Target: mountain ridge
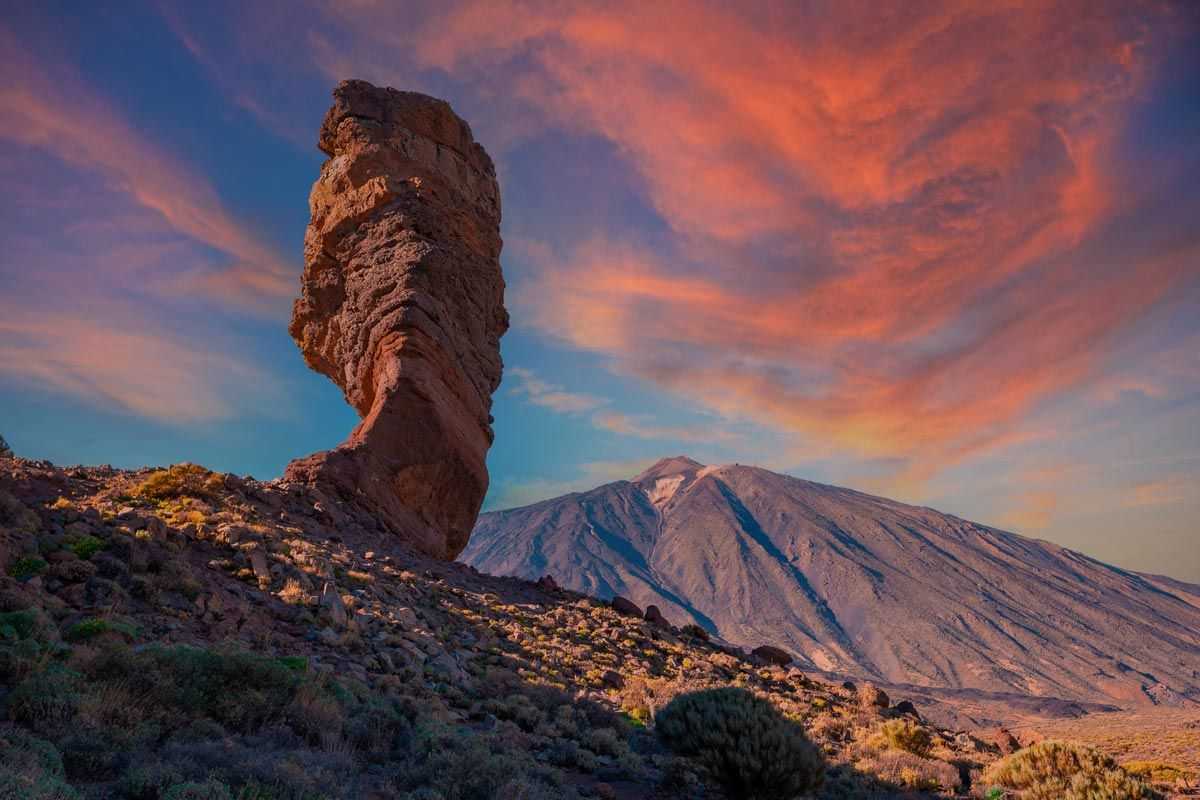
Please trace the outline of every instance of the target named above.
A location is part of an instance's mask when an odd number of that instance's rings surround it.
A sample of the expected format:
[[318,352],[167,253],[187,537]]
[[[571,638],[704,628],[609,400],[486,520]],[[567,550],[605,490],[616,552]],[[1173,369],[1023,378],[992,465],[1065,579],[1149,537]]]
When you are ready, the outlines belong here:
[[766,643],[786,648],[804,667],[887,682],[1109,702],[1118,706],[1200,704],[1200,586],[1118,568],[1050,542],[1032,539],[922,507],[738,464],[706,466],[683,455],[663,459],[633,478],[519,508],[482,514],[462,560],[483,571],[532,578],[548,572],[566,587],[602,597],[625,595],[642,605],[656,604],[677,624],[694,622],[734,644],[751,647]]

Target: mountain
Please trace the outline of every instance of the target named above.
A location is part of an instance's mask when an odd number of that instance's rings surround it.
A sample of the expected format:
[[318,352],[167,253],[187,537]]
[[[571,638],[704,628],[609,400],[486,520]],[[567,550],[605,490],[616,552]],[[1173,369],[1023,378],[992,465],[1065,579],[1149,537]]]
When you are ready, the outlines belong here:
[[625,596],[641,605],[654,604],[676,625],[693,622],[744,648],[770,644],[789,650],[806,668],[891,683],[1058,697],[1133,706],[1153,704],[1200,705],[1200,586],[1117,568],[1070,550],[924,508],[741,465],[706,466],[686,457],[666,458],[636,477],[524,507],[481,515],[462,560],[484,572],[533,578],[548,573],[567,588],[602,597]]

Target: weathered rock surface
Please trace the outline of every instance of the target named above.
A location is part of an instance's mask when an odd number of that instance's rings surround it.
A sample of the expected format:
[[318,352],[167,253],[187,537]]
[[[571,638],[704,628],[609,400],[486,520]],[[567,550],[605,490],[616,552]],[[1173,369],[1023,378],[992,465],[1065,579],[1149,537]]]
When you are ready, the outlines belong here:
[[372,509],[386,526],[425,553],[453,559],[465,547],[488,485],[485,457],[492,440],[490,398],[502,378],[499,340],[508,325],[500,263],[500,195],[492,161],[447,103],[422,94],[378,88],[362,81],[345,81],[334,90],[334,103],[321,126],[319,148],[329,156],[311,192],[302,287],[289,328],[310,367],[334,380],[363,419],[343,445],[290,463],[285,478],[318,486]]

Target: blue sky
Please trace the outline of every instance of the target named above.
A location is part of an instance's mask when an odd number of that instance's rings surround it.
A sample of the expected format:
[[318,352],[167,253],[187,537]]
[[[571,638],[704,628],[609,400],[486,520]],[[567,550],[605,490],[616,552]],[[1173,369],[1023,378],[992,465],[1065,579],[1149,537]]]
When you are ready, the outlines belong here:
[[686,453],[706,463],[740,461],[875,492],[1055,541],[1122,565],[1200,581],[1200,231],[1200,92],[1196,18],[1187,5],[1045,2],[982,11],[931,2],[882,15],[844,4],[808,12],[792,4],[713,4],[696,1],[663,4],[331,3],[28,5],[0,22],[5,87],[0,98],[0,430],[20,454],[66,463],[161,464],[187,460],[268,479],[294,457],[339,443],[356,421],[335,386],[306,368],[285,327],[299,278],[308,191],[323,158],[314,141],[334,83],[351,76],[447,98],[496,160],[503,193],[507,301],[515,325],[502,342],[507,375],[496,397],[489,508],[518,504],[630,475],[662,455]]

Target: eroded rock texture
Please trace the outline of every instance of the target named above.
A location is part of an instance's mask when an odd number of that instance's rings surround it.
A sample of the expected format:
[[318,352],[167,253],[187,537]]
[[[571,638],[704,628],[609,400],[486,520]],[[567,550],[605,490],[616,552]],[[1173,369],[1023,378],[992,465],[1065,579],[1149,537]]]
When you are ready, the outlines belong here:
[[379,88],[361,81],[345,81],[334,90],[334,103],[321,126],[319,148],[329,156],[311,192],[302,288],[289,329],[311,367],[335,381],[363,419],[341,446],[291,463],[285,477],[315,485],[370,507],[384,524],[424,552],[453,559],[466,544],[488,485],[485,457],[493,438],[490,413],[491,395],[502,378],[499,340],[508,325],[500,263],[500,197],[493,162],[447,103],[422,94]]

